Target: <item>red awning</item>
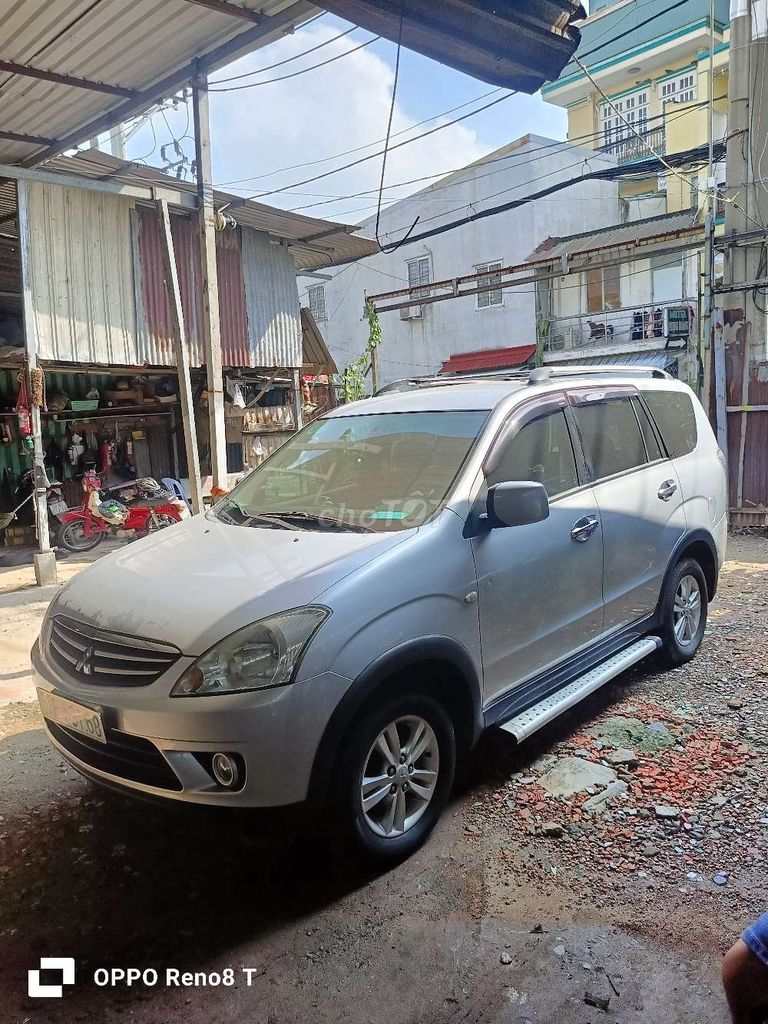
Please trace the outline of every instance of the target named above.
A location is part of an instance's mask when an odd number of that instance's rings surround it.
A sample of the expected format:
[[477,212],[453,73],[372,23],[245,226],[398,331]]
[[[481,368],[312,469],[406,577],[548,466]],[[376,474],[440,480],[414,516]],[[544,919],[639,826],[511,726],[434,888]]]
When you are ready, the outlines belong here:
[[453,355],[443,364],[440,373],[468,373],[486,370],[513,368],[523,365],[536,351],[536,344],[515,347],[469,352]]

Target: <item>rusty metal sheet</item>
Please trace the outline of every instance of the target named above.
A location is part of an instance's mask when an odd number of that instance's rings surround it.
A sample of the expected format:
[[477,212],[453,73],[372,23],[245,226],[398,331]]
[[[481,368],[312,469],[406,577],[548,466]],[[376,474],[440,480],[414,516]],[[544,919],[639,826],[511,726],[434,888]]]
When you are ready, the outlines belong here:
[[249,358],[249,339],[239,231],[228,229],[216,234],[216,244],[222,359],[222,366],[242,367],[251,365]]
[[[153,209],[137,207],[141,311],[143,318],[141,361],[153,365],[175,365],[171,313],[164,277],[161,233],[158,216]],[[192,223],[184,217],[171,216],[171,224],[186,333],[192,365],[199,366],[202,362],[202,296],[200,284],[200,256],[199,239]]]
[[249,334],[249,365],[253,367],[300,367],[302,363],[302,333],[295,263],[287,247],[272,242],[267,234],[247,227],[241,227],[242,261]]

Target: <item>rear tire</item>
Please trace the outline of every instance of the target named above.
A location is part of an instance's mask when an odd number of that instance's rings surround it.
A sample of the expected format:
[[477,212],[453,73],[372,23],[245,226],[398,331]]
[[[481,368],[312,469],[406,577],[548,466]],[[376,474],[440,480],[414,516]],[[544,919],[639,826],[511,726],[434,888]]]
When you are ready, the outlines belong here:
[[443,811],[453,785],[456,761],[456,739],[452,722],[445,709],[431,697],[418,691],[411,691],[369,707],[360,714],[347,733],[337,767],[337,783],[334,798],[336,816],[344,836],[357,852],[380,864],[397,863],[413,853],[426,840]]
[[82,520],[74,520],[61,525],[58,532],[58,544],[71,552],[78,553],[91,550],[99,544],[105,535],[101,532],[97,532],[89,536],[84,535]]
[[690,661],[696,654],[703,638],[707,620],[708,603],[706,579],[699,563],[693,559],[687,558],[680,561],[673,570],[667,582],[661,603],[661,633],[663,644],[661,651],[662,661],[669,667],[676,667]]

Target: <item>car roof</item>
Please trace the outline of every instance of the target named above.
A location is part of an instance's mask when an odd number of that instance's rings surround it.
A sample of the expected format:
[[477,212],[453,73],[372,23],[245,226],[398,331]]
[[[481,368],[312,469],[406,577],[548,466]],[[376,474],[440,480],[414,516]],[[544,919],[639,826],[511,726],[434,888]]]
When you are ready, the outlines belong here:
[[674,390],[685,389],[685,385],[668,377],[652,377],[618,371],[582,374],[575,372],[562,376],[554,375],[533,385],[523,376],[512,378],[456,378],[442,383],[439,378],[422,379],[404,383],[404,390],[388,390],[376,396],[340,406],[324,414],[323,418],[373,415],[377,414],[436,411],[491,411],[504,400],[514,395],[518,397],[536,395],[588,386],[638,385],[644,389],[660,387]]

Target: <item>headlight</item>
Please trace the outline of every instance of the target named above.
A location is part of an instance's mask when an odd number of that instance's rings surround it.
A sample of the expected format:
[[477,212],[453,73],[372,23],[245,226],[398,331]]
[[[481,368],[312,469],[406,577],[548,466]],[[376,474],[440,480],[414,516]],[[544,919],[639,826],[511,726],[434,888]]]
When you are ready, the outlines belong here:
[[215,645],[188,668],[172,689],[171,696],[195,696],[256,690],[283,685],[291,682],[304,650],[317,630],[330,613],[326,608],[307,607],[281,613],[264,619],[237,631]]

